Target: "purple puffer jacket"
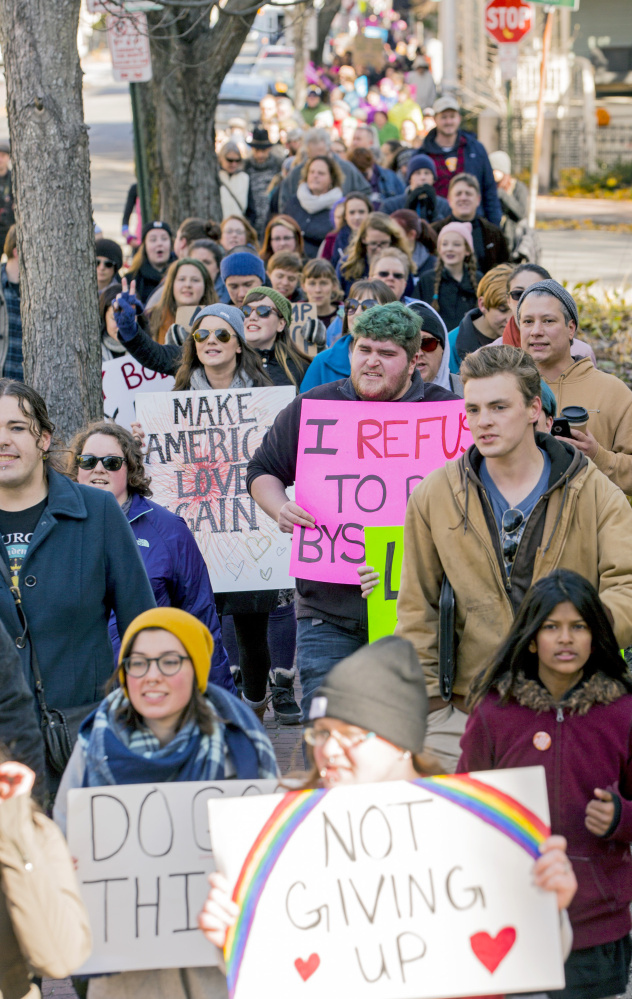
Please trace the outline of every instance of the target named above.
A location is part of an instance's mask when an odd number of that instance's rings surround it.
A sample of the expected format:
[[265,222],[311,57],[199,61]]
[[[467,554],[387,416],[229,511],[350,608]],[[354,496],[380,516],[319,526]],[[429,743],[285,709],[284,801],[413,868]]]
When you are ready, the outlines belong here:
[[[509,688],[509,675],[472,710],[461,743],[462,754],[456,771],[466,772],[542,765],[545,769],[553,833],[566,836],[569,855],[580,887],[568,911],[574,932],[573,950],[577,950],[619,940],[631,930],[630,907],[632,900],[632,800],[632,696],[621,683],[598,672],[571,690],[557,707],[547,689],[538,682],[520,675],[511,689],[511,699],[503,705],[500,698]],[[589,832],[584,823],[586,805],[592,800],[595,787],[615,792],[615,819],[609,836],[600,838]]]

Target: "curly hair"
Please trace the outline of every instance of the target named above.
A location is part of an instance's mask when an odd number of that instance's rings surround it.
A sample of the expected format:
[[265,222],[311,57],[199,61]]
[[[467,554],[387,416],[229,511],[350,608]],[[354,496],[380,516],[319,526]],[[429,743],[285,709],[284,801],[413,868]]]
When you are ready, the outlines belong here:
[[103,420],[93,422],[76,434],[70,444],[66,473],[72,480],[77,481],[78,468],[77,463],[77,457],[81,455],[88,439],[93,435],[100,434],[111,437],[118,442],[127,466],[127,487],[129,492],[144,497],[149,497],[153,494],[150,487],[151,479],[147,474],[143,455],[140,444],[125,427],[115,423]]
[[188,257],[183,257],[173,262],[167,270],[162,293],[159,301],[155,307],[151,309],[149,323],[150,334],[155,340],[159,340],[161,333],[164,340],[164,335],[168,329],[175,321],[177,306],[174,295],[174,283],[178,273],[182,266],[189,265],[195,267],[204,281],[203,295],[198,304],[202,307],[217,303],[217,296],[213,282],[207,269],[201,261]]
[[381,212],[372,212],[363,222],[350,241],[347,259],[341,266],[341,272],[346,280],[358,280],[364,277],[368,271],[368,260],[365,241],[367,230],[372,229],[378,231],[389,237],[391,247],[396,247],[404,252],[410,261],[411,271],[413,262],[406,239],[400,226],[391,220],[389,216]]
[[355,322],[351,332],[354,341],[361,337],[380,341],[388,340],[396,344],[405,350],[408,360],[412,360],[420,349],[422,322],[421,318],[414,312],[398,301],[373,307],[362,314]]
[[290,215],[280,214],[274,216],[268,223],[265,229],[260,256],[266,265],[274,252],[271,245],[272,231],[275,226],[281,226],[293,232],[296,240],[296,248],[294,252],[298,254],[301,259],[304,255],[304,244],[302,232],[299,225]]

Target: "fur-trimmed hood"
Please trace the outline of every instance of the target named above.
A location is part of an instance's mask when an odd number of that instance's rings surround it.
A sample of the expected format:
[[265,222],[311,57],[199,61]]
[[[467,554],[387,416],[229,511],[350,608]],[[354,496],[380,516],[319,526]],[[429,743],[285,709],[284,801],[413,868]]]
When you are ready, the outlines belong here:
[[567,714],[585,716],[594,704],[611,704],[630,692],[622,682],[597,671],[585,681],[581,681],[566,694],[560,702],[556,702],[546,687],[534,679],[528,679],[521,671],[513,682],[511,674],[507,673],[503,675],[495,686],[502,700],[510,696],[522,706],[541,713],[562,708]]

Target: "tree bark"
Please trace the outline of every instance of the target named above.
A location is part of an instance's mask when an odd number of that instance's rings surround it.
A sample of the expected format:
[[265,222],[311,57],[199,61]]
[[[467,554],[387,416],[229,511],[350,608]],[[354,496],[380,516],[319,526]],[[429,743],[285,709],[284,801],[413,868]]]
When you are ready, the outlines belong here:
[[101,363],[94,235],[91,206],[88,137],[83,115],[82,76],[77,48],[77,34],[80,0],[0,0],[0,33],[6,77],[8,118],[11,143],[19,261],[25,380],[44,397],[61,436],[68,437],[92,419],[102,416]]
[[299,4],[292,9],[292,35],[295,57],[295,71],[294,102],[296,109],[302,109],[305,104],[307,83],[305,75],[306,69],[306,42],[307,18],[313,8],[313,3],[309,0],[308,2]]
[[[215,150],[214,120],[221,83],[236,59],[256,15],[254,0],[229,0],[219,11],[218,20],[211,29],[208,16],[201,16],[200,7],[188,7],[185,0],[181,6],[148,14],[153,71],[152,88],[155,109],[156,145],[156,162],[159,176],[160,216],[175,228],[187,216],[221,219],[218,172]],[[248,12],[240,16],[232,16],[243,10]]]
[[322,65],[323,51],[327,36],[333,21],[341,6],[340,0],[325,0],[322,7],[318,10],[317,33],[317,48],[310,51],[310,59],[318,66]]

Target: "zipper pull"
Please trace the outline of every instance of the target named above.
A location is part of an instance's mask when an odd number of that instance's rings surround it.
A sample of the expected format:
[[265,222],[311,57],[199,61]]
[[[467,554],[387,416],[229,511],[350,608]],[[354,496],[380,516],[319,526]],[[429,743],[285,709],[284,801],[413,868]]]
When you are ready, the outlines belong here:
[[564,720],[564,716],[563,709],[560,707],[557,708],[556,721],[559,722],[563,722]]

